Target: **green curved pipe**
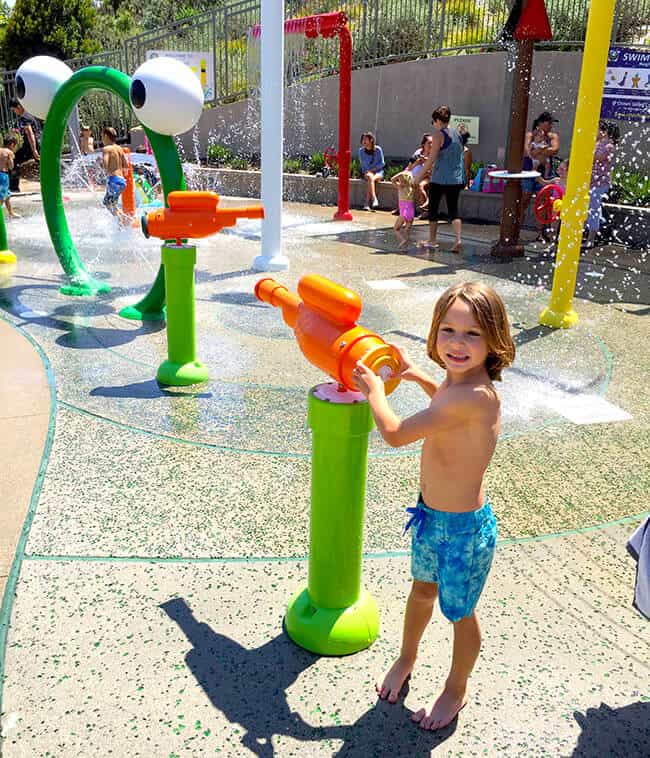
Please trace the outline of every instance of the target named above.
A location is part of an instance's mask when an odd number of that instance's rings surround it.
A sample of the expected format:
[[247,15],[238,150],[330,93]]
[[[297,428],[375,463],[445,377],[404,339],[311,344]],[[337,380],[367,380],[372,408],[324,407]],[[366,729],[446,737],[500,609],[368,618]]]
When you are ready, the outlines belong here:
[[[94,280],[84,268],[71,237],[64,210],[60,172],[60,159],[67,122],[71,111],[82,96],[92,89],[106,90],[118,96],[130,107],[129,92],[131,79],[127,74],[108,67],[90,66],[75,72],[58,90],[49,109],[42,136],[40,173],[42,198],[46,220],[54,248],[69,281],[60,291],[64,294],[82,296],[111,291],[107,283]],[[180,160],[172,137],[159,134],[143,125],[144,131],[150,143],[159,168],[165,201],[169,192],[186,188]],[[148,294],[139,302],[122,310],[121,315],[134,319],[154,320],[162,318],[165,299],[164,273],[161,265],[155,280]]]

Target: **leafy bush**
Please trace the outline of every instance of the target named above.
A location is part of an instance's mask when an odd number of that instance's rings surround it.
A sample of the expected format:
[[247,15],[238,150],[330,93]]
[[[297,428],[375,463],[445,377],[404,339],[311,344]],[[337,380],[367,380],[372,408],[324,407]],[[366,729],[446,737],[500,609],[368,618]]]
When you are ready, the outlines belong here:
[[229,167],[236,170],[248,170],[250,167],[249,161],[245,158],[237,156],[234,156],[229,162]]
[[298,158],[285,158],[283,164],[283,171],[286,173],[297,174],[301,172],[303,168],[302,161]]
[[631,205],[642,207],[650,207],[650,177],[645,173],[634,171],[629,171],[623,168],[619,168],[614,171],[612,178],[612,186],[609,196],[608,201],[613,203]]
[[213,144],[208,146],[207,155],[208,162],[219,166],[223,166],[231,163],[232,160],[236,157],[232,151],[225,146],[217,144]]
[[358,158],[352,158],[350,165],[350,178],[361,178],[361,171],[360,162]]
[[384,174],[384,181],[390,181],[396,174],[400,173],[403,169],[403,165],[390,164],[385,167]]
[[310,173],[315,174],[319,172],[322,172],[325,166],[325,160],[323,152],[318,152],[311,155],[308,161],[308,169]]

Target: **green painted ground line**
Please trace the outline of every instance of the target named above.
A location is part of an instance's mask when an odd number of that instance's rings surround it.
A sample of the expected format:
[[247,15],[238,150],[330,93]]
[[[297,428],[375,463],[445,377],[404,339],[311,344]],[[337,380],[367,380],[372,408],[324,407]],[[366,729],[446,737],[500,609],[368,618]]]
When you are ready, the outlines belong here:
[[[77,562],[100,563],[157,564],[246,564],[304,562],[309,560],[309,555],[293,556],[243,556],[221,557],[164,557],[118,556],[66,555],[48,555],[24,554],[24,560],[39,562]],[[589,533],[624,524],[637,523],[650,515],[650,510],[638,514],[599,524],[552,533],[530,536],[499,539],[496,544],[502,547],[544,541]],[[394,550],[363,553],[363,558],[367,560],[410,557],[410,550]]]
[[25,553],[25,549],[36,510],[53,442],[56,420],[56,389],[54,373],[45,352],[31,335],[11,322],[0,316],[4,322],[8,324],[26,338],[34,348],[42,361],[47,378],[50,394],[50,409],[47,433],[39,468],[25,519],[17,545],[15,554],[7,580],[0,608],[0,715],[3,711],[2,705],[3,687],[5,677],[4,670],[6,648],[8,631],[15,594]]

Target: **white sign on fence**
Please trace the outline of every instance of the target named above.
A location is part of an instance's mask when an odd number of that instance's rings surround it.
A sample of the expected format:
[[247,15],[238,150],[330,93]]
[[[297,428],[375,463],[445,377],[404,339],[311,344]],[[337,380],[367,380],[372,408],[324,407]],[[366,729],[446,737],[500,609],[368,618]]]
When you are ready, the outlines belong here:
[[204,101],[210,101],[214,99],[215,95],[215,86],[212,54],[207,52],[187,51],[153,50],[148,50],[146,53],[147,60],[159,57],[168,57],[173,58],[187,65],[196,75],[199,79],[204,93]]
[[467,130],[470,134],[468,144],[478,144],[479,140],[479,127],[480,117],[476,116],[452,115],[450,121],[450,127],[457,130],[460,133]]

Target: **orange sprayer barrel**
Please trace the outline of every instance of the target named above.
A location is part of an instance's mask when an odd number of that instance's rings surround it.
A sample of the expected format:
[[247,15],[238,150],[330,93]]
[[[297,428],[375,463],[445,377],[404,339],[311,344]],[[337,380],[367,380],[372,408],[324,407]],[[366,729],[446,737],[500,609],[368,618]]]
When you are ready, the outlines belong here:
[[203,191],[176,191],[169,193],[167,200],[169,207],[157,209],[142,216],[142,229],[145,237],[155,236],[164,239],[201,238],[216,233],[225,227],[235,225],[239,218],[264,218],[264,210],[262,206],[249,206],[218,209],[219,197],[218,193]]
[[122,194],[122,209],[123,213],[134,218],[136,207],[135,188],[132,165],[130,159],[130,152],[129,148],[121,147],[126,156],[128,164],[128,169],[124,171],[124,176],[126,183],[125,191]]
[[356,390],[352,376],[356,363],[360,361],[384,379],[386,395],[392,392],[399,383],[399,378],[390,378],[393,372],[398,370],[400,363],[396,350],[378,335],[355,323],[361,312],[362,304],[358,294],[321,276],[311,274],[302,277],[298,285],[298,295],[292,293],[283,285],[270,278],[265,278],[258,281],[255,287],[255,295],[259,299],[281,309],[285,323],[293,328],[300,348],[307,359],[349,390]]

